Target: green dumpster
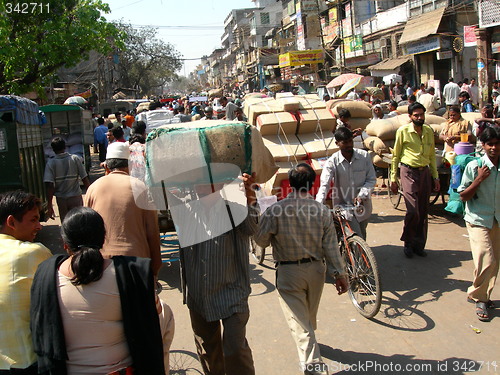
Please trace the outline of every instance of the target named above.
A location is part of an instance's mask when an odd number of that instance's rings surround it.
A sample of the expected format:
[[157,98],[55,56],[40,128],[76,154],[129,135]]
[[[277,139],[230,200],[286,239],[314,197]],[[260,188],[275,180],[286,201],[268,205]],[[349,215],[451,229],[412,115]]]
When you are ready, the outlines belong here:
[[43,178],[45,163],[43,150],[41,126],[43,118],[39,112],[39,108],[36,103],[28,99],[10,95],[0,96],[0,192],[3,192],[20,189],[31,193],[39,197],[45,204],[46,200]]

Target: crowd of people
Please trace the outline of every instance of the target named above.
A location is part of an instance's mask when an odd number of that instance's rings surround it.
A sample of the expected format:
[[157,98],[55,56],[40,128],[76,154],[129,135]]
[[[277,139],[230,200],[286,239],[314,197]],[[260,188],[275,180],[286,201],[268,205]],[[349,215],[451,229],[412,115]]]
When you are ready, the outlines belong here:
[[[214,118],[213,108],[198,103],[191,106],[191,114],[178,102],[166,106],[152,102],[149,111],[139,115],[115,113],[113,122],[97,116],[94,134],[96,151],[107,174],[91,184],[79,160],[66,153],[62,139],[56,138],[51,142],[56,155],[45,174],[49,216],[53,217],[52,199],[56,197],[61,223],[61,236],[66,254],[53,255],[45,246],[33,242],[40,228],[41,201],[30,194],[18,190],[0,195],[0,322],[0,374],[49,374],[160,375],[169,373],[169,352],[174,334],[174,315],[169,306],[159,298],[157,284],[158,274],[162,265],[157,211],[151,205],[143,178],[145,137],[162,110],[168,118],[181,122],[197,117]],[[336,232],[330,210],[323,204],[331,194],[332,204],[362,206],[363,210],[349,218],[351,226],[366,240],[371,209],[371,194],[377,177],[368,152],[353,148],[353,139],[361,129],[349,129],[350,112],[342,110],[334,137],[339,150],[327,160],[321,175],[319,192],[315,198],[309,194],[317,175],[309,164],[298,164],[288,172],[292,193],[260,215],[254,175],[243,174],[241,178],[248,208],[247,218],[226,233],[182,249],[182,269],[183,291],[188,309],[198,355],[205,374],[255,374],[252,352],[246,337],[246,327],[249,317],[250,280],[248,258],[251,235],[260,246],[272,245],[277,270],[276,287],[283,312],[297,347],[299,359],[305,374],[327,374],[328,370],[324,363],[314,334],[319,303],[327,273],[334,277],[339,295],[348,290],[345,267],[337,245]],[[458,190],[466,208],[465,217],[475,269],[473,282],[467,293],[468,301],[475,303],[477,318],[486,321],[490,319],[491,295],[499,269],[500,249],[500,134],[489,106],[473,131],[460,121],[461,108],[451,103],[448,110],[451,123],[441,135],[448,146],[455,142],[455,128],[460,132],[469,131],[478,138],[484,153],[480,159],[467,166]],[[426,105],[418,101],[409,104],[408,113],[411,122],[397,130],[391,169],[391,189],[398,193],[400,182],[407,208],[401,238],[405,257],[427,256],[428,206],[430,190],[440,190],[434,150],[434,132],[425,122]],[[392,88],[393,101],[388,115],[378,102],[374,102],[374,118],[397,115],[398,99],[404,100],[409,91],[398,84]],[[226,119],[236,119],[242,108],[223,97],[218,101],[224,106]],[[409,93],[428,103],[433,91],[423,86],[420,93]],[[84,200],[78,182],[83,181],[86,192]]]

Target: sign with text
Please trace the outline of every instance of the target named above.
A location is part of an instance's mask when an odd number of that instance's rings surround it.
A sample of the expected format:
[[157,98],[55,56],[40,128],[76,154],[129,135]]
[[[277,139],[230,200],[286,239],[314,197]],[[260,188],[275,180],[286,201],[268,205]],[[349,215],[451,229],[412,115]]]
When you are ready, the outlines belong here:
[[307,50],[303,51],[293,51],[283,54],[279,55],[279,64],[280,68],[290,66],[298,66],[308,64],[316,64],[324,62],[323,50]]
[[436,50],[441,48],[441,42],[439,36],[434,36],[429,38],[420,40],[413,42],[407,43],[404,47],[406,54],[418,54]]
[[476,46],[477,45],[477,41],[475,33],[477,26],[464,26],[464,47]]

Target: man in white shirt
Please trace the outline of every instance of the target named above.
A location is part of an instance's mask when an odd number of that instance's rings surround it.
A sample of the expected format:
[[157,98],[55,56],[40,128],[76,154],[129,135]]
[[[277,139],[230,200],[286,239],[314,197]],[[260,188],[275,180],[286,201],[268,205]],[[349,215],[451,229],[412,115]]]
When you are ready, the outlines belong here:
[[435,95],[435,91],[434,87],[429,87],[426,93],[423,94],[416,100],[420,103],[425,107],[427,115],[428,114],[435,114],[435,111],[440,108],[440,105]]
[[315,200],[323,204],[330,188],[330,183],[333,179],[332,203],[333,207],[338,206],[352,206],[357,204],[362,205],[364,209],[352,212],[352,216],[349,221],[353,230],[366,240],[366,229],[372,210],[371,197],[371,193],[376,181],[376,176],[373,164],[370,157],[366,151],[353,148],[353,134],[347,127],[341,127],[335,131],[334,136],[339,150],[329,158],[323,168],[320,180],[321,184]]
[[479,107],[479,89],[477,85],[476,84],[476,80],[473,78],[471,78],[469,89],[470,90],[469,94],[472,102],[476,107]]
[[458,105],[459,103],[458,97],[461,91],[461,88],[455,83],[454,82],[453,77],[450,77],[448,83],[444,86],[443,91],[443,96],[445,100],[446,110],[446,111],[443,117],[448,118],[448,116],[449,108],[454,105]]

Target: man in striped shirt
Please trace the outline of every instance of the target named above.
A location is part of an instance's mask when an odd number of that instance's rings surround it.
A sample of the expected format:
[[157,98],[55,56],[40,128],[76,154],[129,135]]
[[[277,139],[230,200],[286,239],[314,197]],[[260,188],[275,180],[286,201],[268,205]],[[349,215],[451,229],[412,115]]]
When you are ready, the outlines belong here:
[[259,216],[255,192],[252,188],[254,177],[243,173],[243,178],[248,208],[248,215],[244,221],[226,233],[182,249],[182,257],[183,277],[185,284],[184,292],[186,296],[199,359],[206,375],[254,375],[255,372],[251,350],[246,339],[246,327],[249,317],[248,297],[251,291],[249,273],[249,250],[250,236],[256,232]]
[[267,209],[262,217],[255,240],[262,248],[272,244],[273,250],[273,257],[277,265],[276,287],[278,291],[280,303],[298,350],[299,360],[305,374],[328,374],[326,366],[323,362],[314,332],[316,328],[316,318],[327,269],[330,274],[336,278],[336,287],[339,294],[346,292],[348,287],[344,263],[339,251],[336,232],[332,217],[328,208],[308,194],[314,183],[316,174],[310,165],[303,163],[289,170],[289,181],[293,190],[286,198]]

